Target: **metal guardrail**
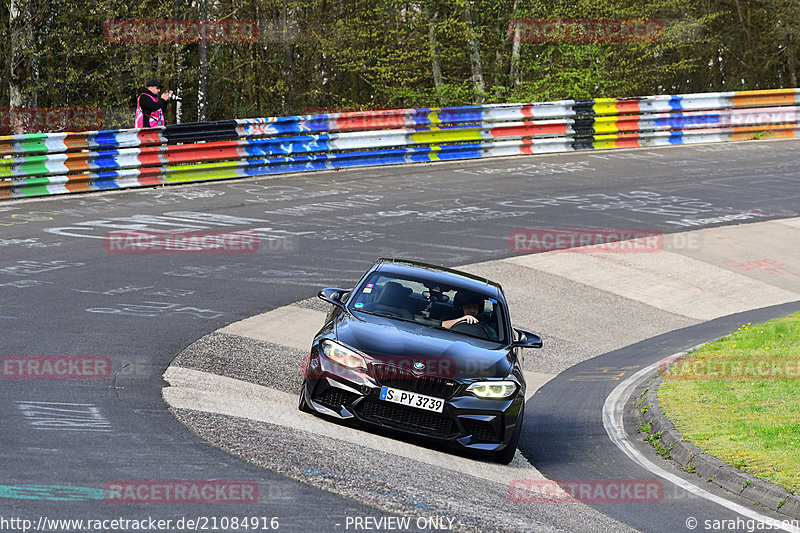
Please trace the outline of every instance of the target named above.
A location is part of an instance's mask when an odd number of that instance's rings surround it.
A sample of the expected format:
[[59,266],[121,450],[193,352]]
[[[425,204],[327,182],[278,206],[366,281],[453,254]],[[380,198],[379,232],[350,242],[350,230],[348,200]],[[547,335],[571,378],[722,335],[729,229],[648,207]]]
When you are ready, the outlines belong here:
[[775,90],[530,103],[423,109],[407,109],[248,119],[174,125],[158,128],[66,133],[46,133],[0,137],[0,199],[221,179],[338,168],[585,150],[717,142],[767,137],[800,137],[800,89]]

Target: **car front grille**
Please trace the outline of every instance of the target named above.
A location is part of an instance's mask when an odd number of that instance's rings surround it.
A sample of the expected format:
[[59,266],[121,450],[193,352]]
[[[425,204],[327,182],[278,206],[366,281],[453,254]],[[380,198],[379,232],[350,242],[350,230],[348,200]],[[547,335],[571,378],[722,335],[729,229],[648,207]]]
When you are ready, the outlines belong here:
[[396,405],[391,403],[377,400],[369,400],[362,403],[358,414],[367,421],[408,431],[439,437],[449,437],[453,435],[453,420],[437,413]]
[[330,387],[319,396],[313,400],[316,402],[331,408],[339,408],[350,403],[359,397],[358,395],[335,387]]
[[490,424],[491,423],[468,419],[461,419],[461,422],[467,434],[471,434],[473,441],[480,442],[499,442],[500,440]]
[[452,398],[458,388],[458,383],[450,379],[414,374],[413,372],[390,365],[382,364],[374,364],[371,368],[373,377],[377,380],[380,385],[434,397],[448,399]]

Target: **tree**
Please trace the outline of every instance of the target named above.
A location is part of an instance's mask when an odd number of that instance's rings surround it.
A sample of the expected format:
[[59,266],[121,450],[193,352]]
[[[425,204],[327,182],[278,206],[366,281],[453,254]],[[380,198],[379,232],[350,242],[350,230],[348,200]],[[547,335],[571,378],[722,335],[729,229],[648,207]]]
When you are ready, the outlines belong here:
[[[169,109],[168,121],[179,119],[171,113],[211,120],[293,114],[310,111],[458,105],[482,102],[511,102],[787,87],[797,86],[800,69],[800,11],[796,0],[344,0],[193,0],[189,2],[102,0],[86,3],[69,0],[11,0],[0,5],[0,71],[4,73],[0,87],[0,108],[25,106],[54,107],[94,107],[103,110],[104,128],[132,127],[135,100],[146,78],[154,76],[182,93],[182,106]],[[110,22],[149,19],[206,19],[231,21],[252,20],[259,22],[258,39],[180,43],[129,35],[115,40],[103,32]],[[643,19],[662,24],[663,33],[648,41],[558,38],[536,42],[522,25],[511,24],[517,19]]]

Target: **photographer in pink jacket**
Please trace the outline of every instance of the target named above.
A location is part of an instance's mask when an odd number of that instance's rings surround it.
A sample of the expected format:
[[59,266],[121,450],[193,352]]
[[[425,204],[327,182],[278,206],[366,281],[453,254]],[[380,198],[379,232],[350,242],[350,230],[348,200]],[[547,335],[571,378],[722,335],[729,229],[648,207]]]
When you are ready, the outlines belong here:
[[169,99],[178,99],[171,90],[159,95],[161,88],[160,82],[156,79],[151,79],[146,83],[147,89],[138,97],[135,119],[135,128],[143,128],[163,126],[165,123],[165,110]]

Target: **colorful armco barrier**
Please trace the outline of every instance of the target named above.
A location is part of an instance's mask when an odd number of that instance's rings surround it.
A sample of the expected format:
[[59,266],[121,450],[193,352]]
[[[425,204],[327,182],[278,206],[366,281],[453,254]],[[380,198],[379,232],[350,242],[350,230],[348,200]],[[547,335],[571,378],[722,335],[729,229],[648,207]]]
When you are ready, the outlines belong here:
[[800,136],[800,89],[775,90],[584,100],[421,109],[407,109],[248,119],[174,125],[158,128],[65,133],[46,133],[0,137],[0,199],[166,184],[350,167],[629,147],[646,147],[765,138]]

